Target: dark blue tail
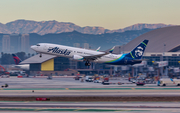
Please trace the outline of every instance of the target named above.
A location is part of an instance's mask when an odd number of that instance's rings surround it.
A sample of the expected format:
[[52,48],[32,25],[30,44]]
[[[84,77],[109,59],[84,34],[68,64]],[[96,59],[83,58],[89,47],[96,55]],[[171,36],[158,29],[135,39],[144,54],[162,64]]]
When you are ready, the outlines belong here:
[[128,55],[126,56],[131,57],[134,59],[141,59],[145,50],[146,47],[148,43],[148,40],[145,40],[142,42],[135,48],[129,53],[128,54]]
[[21,60],[17,55],[13,54],[12,54],[15,64],[18,65],[21,61]]

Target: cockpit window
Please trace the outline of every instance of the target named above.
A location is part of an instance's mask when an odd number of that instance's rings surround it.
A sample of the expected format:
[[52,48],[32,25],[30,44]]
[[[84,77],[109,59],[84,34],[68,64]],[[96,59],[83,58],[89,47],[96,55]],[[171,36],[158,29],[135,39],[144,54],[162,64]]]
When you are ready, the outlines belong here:
[[38,43],[36,46],[40,46]]

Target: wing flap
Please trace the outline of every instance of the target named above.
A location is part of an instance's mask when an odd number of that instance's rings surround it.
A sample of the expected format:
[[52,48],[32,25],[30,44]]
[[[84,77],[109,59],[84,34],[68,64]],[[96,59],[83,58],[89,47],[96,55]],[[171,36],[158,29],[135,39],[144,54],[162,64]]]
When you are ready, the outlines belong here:
[[96,59],[108,54],[110,53],[104,52],[106,53],[96,55],[86,56],[83,57],[85,61],[86,60],[96,60]]

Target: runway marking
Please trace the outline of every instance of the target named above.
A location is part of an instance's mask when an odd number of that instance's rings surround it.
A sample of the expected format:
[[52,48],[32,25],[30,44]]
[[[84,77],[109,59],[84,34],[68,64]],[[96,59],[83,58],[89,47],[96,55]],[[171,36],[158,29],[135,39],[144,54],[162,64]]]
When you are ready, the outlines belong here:
[[57,90],[55,91],[60,90],[58,91],[62,90],[60,91],[65,90],[91,90],[89,91],[95,90],[99,90],[97,91],[102,90],[100,91],[107,90],[127,90],[125,91],[132,90],[143,90],[141,91],[146,90],[146,91],[149,90],[162,90],[160,91],[167,90],[174,90],[179,91],[180,89],[180,88],[158,88],[160,87],[156,88],[148,88],[150,87],[142,88],[126,88],[122,87],[124,88],[32,88],[34,89],[30,88],[9,88],[5,89],[1,88],[0,89],[4,91],[11,91],[9,90],[14,91],[22,91],[33,90],[37,90],[35,91],[40,90],[38,91],[51,90],[51,91],[55,90],[53,91]]
[[0,111],[8,110],[11,111],[90,111],[94,112],[92,111],[96,112],[109,111],[113,111],[111,112],[116,111],[123,111],[125,110],[120,110],[106,109],[47,109],[49,108],[44,109],[40,109],[26,108],[0,108]]
[[142,112],[153,111],[151,110],[132,110],[126,109],[128,110],[124,109],[126,110],[121,109],[117,110],[118,109],[114,110],[116,109],[70,109],[64,108],[60,109],[56,108],[58,109],[54,108],[50,109],[52,108],[44,108],[46,109],[42,108],[37,109],[39,108],[32,109],[34,108],[0,108],[0,111],[7,111],[5,110],[12,111],[81,111],[96,112],[119,112],[124,111],[131,112],[135,111],[138,112]]
[[82,109],[76,109],[73,111],[80,111]]
[[31,101],[26,101],[23,103],[29,103]]
[[34,109],[34,111],[40,111],[44,109],[42,109]]

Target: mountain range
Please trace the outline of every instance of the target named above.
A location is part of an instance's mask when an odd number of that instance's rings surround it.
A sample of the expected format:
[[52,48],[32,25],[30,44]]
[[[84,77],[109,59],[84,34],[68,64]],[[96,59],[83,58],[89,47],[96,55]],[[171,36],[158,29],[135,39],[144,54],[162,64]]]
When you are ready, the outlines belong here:
[[71,32],[76,31],[85,34],[93,34],[98,35],[96,34],[114,33],[116,32],[121,33],[126,31],[137,30],[141,30],[146,28],[149,29],[155,29],[169,26],[173,26],[172,25],[160,24],[146,24],[142,23],[133,25],[122,29],[112,30],[106,29],[102,27],[92,27],[88,26],[84,27],[81,27],[70,22],[59,22],[54,20],[52,21],[40,21],[40,22],[28,20],[14,20],[16,21],[9,22],[5,24],[0,23],[0,33],[7,34],[14,34],[12,33],[23,34],[36,33],[40,35],[43,35],[51,33],[56,34],[67,32]]

